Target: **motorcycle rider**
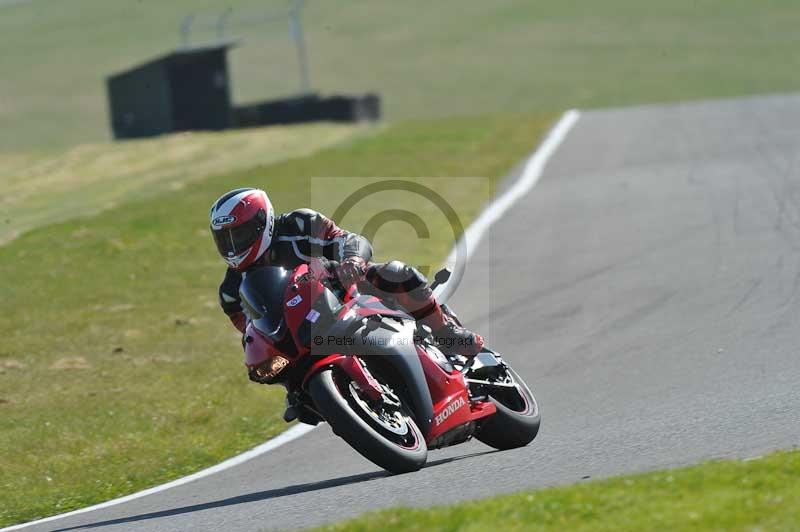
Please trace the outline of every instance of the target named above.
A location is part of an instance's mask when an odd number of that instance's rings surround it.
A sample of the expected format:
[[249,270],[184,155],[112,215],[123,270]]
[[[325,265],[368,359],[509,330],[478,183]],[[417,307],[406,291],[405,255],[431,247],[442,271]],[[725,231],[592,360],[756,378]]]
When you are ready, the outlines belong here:
[[[277,265],[291,270],[301,263],[308,263],[318,257],[337,262],[336,273],[342,285],[346,288],[359,281],[366,281],[381,293],[388,294],[421,324],[430,328],[437,343],[447,351],[469,357],[478,353],[483,347],[482,337],[458,325],[445,314],[436,300],[426,278],[416,269],[401,262],[371,263],[372,247],[368,240],[362,236],[339,228],[332,220],[311,209],[298,209],[276,217],[271,203],[265,191],[254,188],[238,188],[225,193],[213,203],[210,213],[210,226],[218,251],[228,266],[219,289],[219,299],[222,309],[237,329],[244,333],[246,322],[239,295],[242,276],[250,268],[267,265]],[[288,422],[298,415],[289,397],[289,405],[284,417]]]

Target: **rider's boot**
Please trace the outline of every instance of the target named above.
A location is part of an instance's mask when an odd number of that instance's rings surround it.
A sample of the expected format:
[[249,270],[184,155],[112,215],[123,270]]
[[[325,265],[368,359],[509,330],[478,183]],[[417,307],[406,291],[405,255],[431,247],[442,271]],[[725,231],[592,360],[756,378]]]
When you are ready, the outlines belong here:
[[428,313],[424,317],[417,319],[418,323],[426,325],[431,329],[435,343],[446,351],[470,358],[478,354],[483,347],[484,343],[483,337],[461,326],[444,314],[439,304],[432,298],[432,304]]
[[365,280],[378,290],[380,297],[393,299],[413,316],[417,323],[428,326],[431,330],[436,342],[447,352],[469,357],[475,356],[483,347],[483,337],[458,325],[451,319],[445,315],[435,298],[427,279],[416,269],[398,261],[392,261],[382,264],[374,264],[366,271]]

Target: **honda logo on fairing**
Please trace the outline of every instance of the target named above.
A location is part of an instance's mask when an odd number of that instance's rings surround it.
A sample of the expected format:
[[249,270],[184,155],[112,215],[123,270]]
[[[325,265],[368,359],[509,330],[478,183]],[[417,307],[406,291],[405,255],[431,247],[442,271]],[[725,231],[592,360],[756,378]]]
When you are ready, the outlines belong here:
[[222,227],[220,226],[228,225],[233,223],[238,219],[234,216],[230,215],[217,216],[212,222],[212,225]]
[[441,412],[435,417],[435,422],[437,426],[444,422],[447,418],[457,410],[462,407],[466,406],[466,402],[463,397],[459,397],[450,404]]

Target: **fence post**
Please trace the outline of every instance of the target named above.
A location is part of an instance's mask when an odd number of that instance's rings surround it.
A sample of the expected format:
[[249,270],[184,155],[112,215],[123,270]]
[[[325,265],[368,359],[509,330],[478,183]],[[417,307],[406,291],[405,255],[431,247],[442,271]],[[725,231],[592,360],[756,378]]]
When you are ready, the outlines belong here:
[[295,43],[298,56],[298,61],[300,72],[300,81],[301,91],[304,95],[311,93],[311,88],[307,56],[302,23],[302,12],[304,0],[294,0],[289,12],[290,18],[290,32]]

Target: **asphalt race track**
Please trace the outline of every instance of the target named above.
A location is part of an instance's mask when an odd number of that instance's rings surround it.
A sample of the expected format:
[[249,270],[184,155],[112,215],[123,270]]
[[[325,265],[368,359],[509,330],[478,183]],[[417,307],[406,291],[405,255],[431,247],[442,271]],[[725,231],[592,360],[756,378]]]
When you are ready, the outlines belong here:
[[216,475],[128,503],[31,527],[25,530],[243,531],[303,527],[339,520],[370,510],[397,505],[430,505],[641,470],[678,466],[710,458],[755,456],[800,442],[800,98],[793,95],[585,112],[550,161],[538,185],[493,226],[468,266],[468,272],[452,306],[528,379],[543,407],[543,430],[531,447],[498,453],[477,442],[430,453],[430,466],[415,474],[388,476],[357,455],[324,426],[270,453]]

